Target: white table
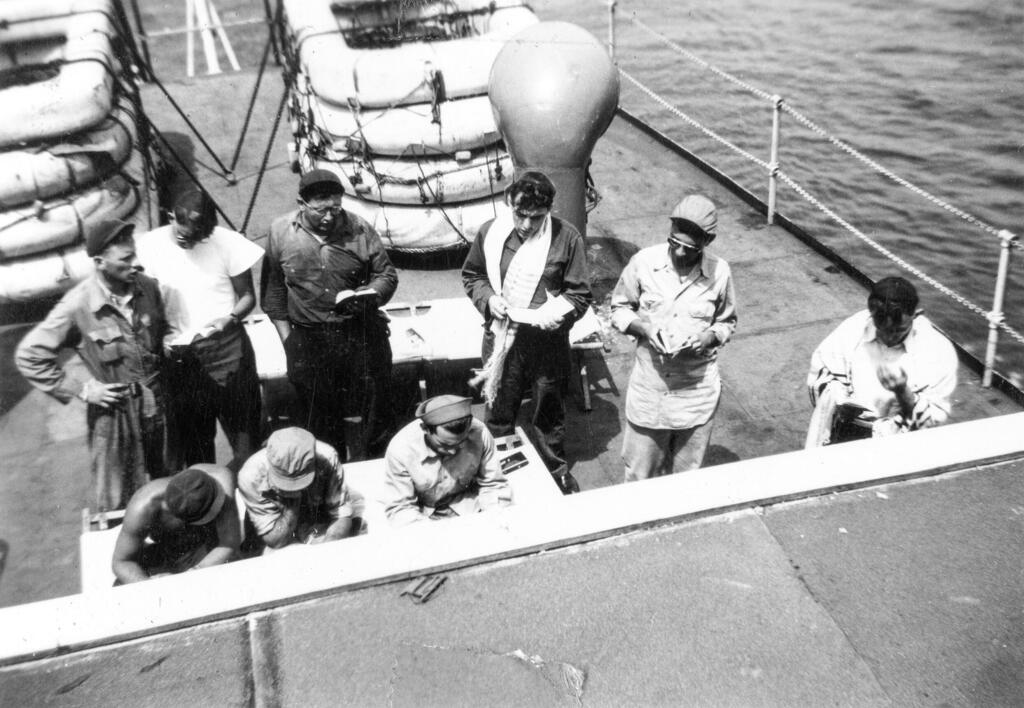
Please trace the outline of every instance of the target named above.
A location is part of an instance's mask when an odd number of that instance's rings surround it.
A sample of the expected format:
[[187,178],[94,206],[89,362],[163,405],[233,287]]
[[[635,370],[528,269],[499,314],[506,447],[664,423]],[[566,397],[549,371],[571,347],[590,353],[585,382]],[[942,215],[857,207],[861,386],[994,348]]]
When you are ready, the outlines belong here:
[[[464,363],[467,369],[480,364],[483,318],[468,298],[444,298],[412,303],[391,303],[382,308],[390,320],[392,359],[395,365],[415,365]],[[286,358],[282,344],[275,328],[267,316],[260,314],[246,318],[245,325],[255,352],[258,376],[264,384],[285,380],[287,376]],[[576,366],[581,378],[585,409],[590,410],[589,385],[584,357],[585,350],[603,348],[603,334],[601,324],[593,309],[589,308],[570,330],[570,344],[576,357]],[[418,373],[421,397],[426,398],[426,372],[421,369]]]
[[[514,437],[522,444],[499,453],[499,458],[503,459],[521,451],[527,459],[527,465],[506,474],[512,490],[514,506],[537,505],[561,498],[562,494],[537,452],[521,428],[517,428],[516,435],[498,439],[498,443]],[[387,493],[383,459],[378,459],[345,464],[346,483],[363,497],[365,506],[363,516],[367,524],[369,535],[386,533],[390,528],[385,512]]]

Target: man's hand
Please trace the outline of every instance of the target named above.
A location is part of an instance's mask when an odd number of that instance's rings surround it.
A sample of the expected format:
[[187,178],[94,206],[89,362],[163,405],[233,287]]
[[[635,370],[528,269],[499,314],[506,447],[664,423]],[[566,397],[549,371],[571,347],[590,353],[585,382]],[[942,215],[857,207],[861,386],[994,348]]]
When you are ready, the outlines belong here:
[[907,386],[908,378],[906,372],[900,365],[883,363],[877,368],[876,373],[880,384],[895,395],[901,410],[902,415],[908,420],[912,417],[914,409],[918,401],[918,396]]
[[907,376],[905,370],[898,364],[892,364],[884,363],[879,365],[876,371],[877,376],[880,383],[884,388],[897,394],[907,386]]
[[718,344],[718,340],[713,330],[707,329],[698,334],[688,335],[684,341],[681,350],[690,350],[699,355],[706,356]]
[[507,301],[500,295],[492,295],[488,300],[488,306],[491,314],[494,319],[501,320],[507,318],[509,305]]
[[545,317],[537,322],[536,326],[545,331],[553,331],[559,328],[564,321],[565,317],[564,315],[550,315]]
[[660,354],[665,355],[669,354],[665,343],[660,335],[660,329],[651,323],[638,323],[644,337],[655,351]]
[[90,379],[83,386],[80,396],[85,402],[107,409],[122,402],[128,394],[128,384],[122,383],[103,384],[95,379]]

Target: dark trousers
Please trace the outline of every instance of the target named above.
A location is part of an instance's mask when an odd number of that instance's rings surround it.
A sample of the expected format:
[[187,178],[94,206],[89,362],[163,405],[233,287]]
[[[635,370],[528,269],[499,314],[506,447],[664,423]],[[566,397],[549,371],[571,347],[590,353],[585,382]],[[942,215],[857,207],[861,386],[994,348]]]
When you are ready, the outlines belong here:
[[354,460],[360,448],[368,458],[382,457],[394,430],[391,384],[392,357],[387,323],[378,317],[371,316],[335,325],[292,326],[291,334],[285,342],[289,378],[300,398],[301,416],[297,424],[308,429],[315,437],[334,446],[342,458],[346,460],[345,418],[360,418],[360,441],[350,441]]
[[[491,433],[496,437],[513,434],[523,398],[532,389],[534,408],[531,424],[535,430],[538,452],[551,473],[567,472],[564,449],[565,429],[565,413],[564,396],[567,390],[570,354],[567,328],[547,332],[534,327],[520,326],[511,349],[507,355],[494,404],[488,408],[485,421]],[[488,328],[484,336],[482,355],[485,361],[493,348],[493,335]]]
[[199,358],[186,352],[169,361],[166,367],[167,395],[168,466],[173,472],[197,463],[215,463],[216,425],[219,421],[236,459],[228,466],[235,471],[259,445],[261,438],[261,397],[253,352],[248,337],[242,336],[241,358],[228,365],[220,365],[216,376],[212,376]]

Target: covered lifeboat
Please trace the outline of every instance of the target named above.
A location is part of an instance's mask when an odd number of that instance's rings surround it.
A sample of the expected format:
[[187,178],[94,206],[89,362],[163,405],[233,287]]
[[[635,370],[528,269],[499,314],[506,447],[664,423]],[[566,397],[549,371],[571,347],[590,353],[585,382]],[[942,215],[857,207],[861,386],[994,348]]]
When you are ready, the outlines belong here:
[[491,64],[510,37],[539,20],[522,2],[467,0],[407,2],[400,0],[284,0],[283,44],[286,48],[293,168],[305,172],[318,167],[336,170],[346,188],[345,206],[374,224],[390,251],[425,252],[461,247],[472,241],[481,225],[494,216],[495,206],[512,177],[512,164],[494,121],[487,93]]
[[134,222],[143,230],[155,225],[157,201],[148,176],[149,159],[140,149],[138,106],[122,90],[132,82],[118,59],[120,39],[111,0],[7,0],[0,5],[0,167],[0,304],[29,302],[60,295],[92,271],[92,261],[84,254],[84,238],[102,220],[116,218]]

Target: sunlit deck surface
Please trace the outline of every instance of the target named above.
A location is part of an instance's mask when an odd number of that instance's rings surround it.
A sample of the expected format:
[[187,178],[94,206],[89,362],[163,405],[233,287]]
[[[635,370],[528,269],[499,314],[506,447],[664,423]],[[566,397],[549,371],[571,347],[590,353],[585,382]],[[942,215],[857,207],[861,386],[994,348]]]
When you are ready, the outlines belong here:
[[[429,604],[413,605],[391,584],[275,609],[269,631],[277,652],[277,688],[282,705],[571,705],[580,703],[563,681],[564,664],[583,671],[582,705],[828,705],[1013,704],[1024,692],[1020,547],[1024,541],[1024,465],[1015,461],[917,482],[851,492],[648,530],[561,551],[457,571]],[[708,465],[800,449],[810,412],[803,379],[812,349],[843,318],[864,306],[867,293],[823,256],[778,227],[678,155],[617,118],[595,151],[592,173],[603,199],[589,217],[588,252],[597,311],[607,320],[607,299],[623,265],[639,248],[664,241],[671,206],[687,192],[705,193],[719,206],[719,237],[710,249],[733,267],[739,310],[738,332],[719,355],[725,385]],[[81,510],[89,498],[84,413],[77,403],[61,406],[23,384],[10,361],[14,345],[30,325],[14,323],[0,329],[3,393],[0,427],[0,536],[12,546],[0,585],[0,606],[71,594],[78,590],[77,552]],[[244,620],[234,620],[0,671],[0,705],[237,705],[253,699]],[[629,339],[608,330],[606,351],[587,354],[594,410],[582,412],[578,390],[568,401],[568,453],[583,490],[621,483],[622,411],[633,346]],[[167,86],[221,156],[231,155],[255,74],[242,73]],[[280,81],[273,75],[264,84],[235,187],[200,168],[202,181],[237,224],[241,223],[280,93]],[[296,177],[282,165],[287,127],[282,124],[248,232],[254,238],[294,203]],[[416,263],[403,257],[397,301],[463,296],[457,265]],[[1018,412],[1021,408],[1000,393],[980,388],[978,377],[964,366],[954,406],[955,422]],[[166,133],[186,131],[154,88],[143,95],[150,118]]]

